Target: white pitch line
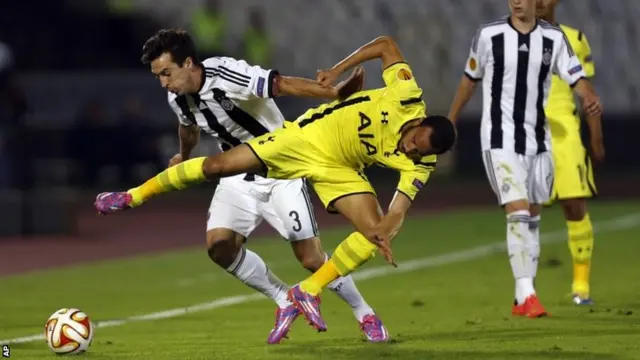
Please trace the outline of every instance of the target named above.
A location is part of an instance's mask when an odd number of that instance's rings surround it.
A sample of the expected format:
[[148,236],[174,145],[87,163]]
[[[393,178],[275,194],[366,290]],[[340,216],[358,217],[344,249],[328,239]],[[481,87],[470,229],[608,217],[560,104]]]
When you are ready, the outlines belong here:
[[[480,258],[504,251],[506,247],[504,240],[490,244],[479,246],[445,254],[417,259],[400,263],[396,269],[387,265],[361,270],[352,275],[355,280],[365,280],[428,268],[436,267]],[[187,314],[222,308],[254,301],[267,299],[263,294],[257,293],[249,295],[240,295],[222,298],[213,301],[180,308],[176,308],[142,315],[131,316],[123,319],[104,321],[100,321],[94,324],[96,328],[120,326],[133,322],[149,321],[177,317]],[[607,232],[624,230],[634,228],[640,225],[640,212],[630,215],[594,224],[594,232]],[[541,234],[541,243],[556,243],[566,240],[566,230],[557,230]],[[1,345],[7,344],[26,343],[46,339],[42,333],[18,338],[0,340]]]

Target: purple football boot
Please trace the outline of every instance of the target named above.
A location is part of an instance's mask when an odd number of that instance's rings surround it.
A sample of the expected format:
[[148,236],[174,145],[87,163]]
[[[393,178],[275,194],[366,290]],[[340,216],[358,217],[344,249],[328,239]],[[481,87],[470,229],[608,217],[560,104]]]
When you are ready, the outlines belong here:
[[299,310],[292,304],[284,308],[278,308],[276,312],[276,319],[274,327],[271,331],[268,337],[267,342],[269,344],[278,344],[284,339],[288,338],[287,335],[289,331],[291,326],[295,320],[300,314]]
[[126,192],[105,192],[99,194],[96,198],[94,205],[98,211],[100,215],[105,215],[128,209],[129,209],[132,201],[132,198],[130,194]]
[[326,331],[327,327],[324,320],[321,315],[320,310],[320,298],[303,291],[298,284],[291,288],[288,293],[289,299],[295,306],[305,317],[310,325],[320,332]]
[[363,320],[360,324],[360,327],[369,342],[386,342],[390,340],[389,334],[387,330],[378,316],[374,314],[371,314],[364,316]]

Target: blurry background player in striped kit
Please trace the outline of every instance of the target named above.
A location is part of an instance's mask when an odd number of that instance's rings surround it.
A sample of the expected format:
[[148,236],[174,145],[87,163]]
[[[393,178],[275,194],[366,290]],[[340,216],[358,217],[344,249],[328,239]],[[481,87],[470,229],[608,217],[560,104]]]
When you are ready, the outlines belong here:
[[515,298],[512,314],[533,317],[546,316],[547,312],[538,300],[534,286],[540,252],[539,229],[541,205],[549,200],[554,177],[550,136],[544,108],[550,85],[551,73],[556,73],[583,98],[587,112],[595,116],[601,113],[600,100],[587,80],[581,64],[560,28],[536,19],[536,0],[508,0],[511,16],[484,24],[477,32],[473,40],[466,68],[450,111],[449,118],[456,122],[463,107],[471,97],[476,83],[481,81],[483,93],[483,113],[481,123],[481,140],[485,169],[491,186],[506,214],[507,220],[507,244],[510,262],[515,280]]

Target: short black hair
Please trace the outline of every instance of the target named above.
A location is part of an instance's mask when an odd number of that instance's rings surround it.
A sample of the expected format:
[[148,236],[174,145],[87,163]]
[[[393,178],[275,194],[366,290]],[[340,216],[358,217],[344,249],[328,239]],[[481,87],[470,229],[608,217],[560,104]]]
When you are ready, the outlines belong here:
[[172,55],[172,60],[181,67],[187,58],[191,57],[194,62],[198,64],[196,49],[193,41],[191,37],[185,30],[177,29],[161,29],[148,39],[143,46],[141,60],[143,64],[147,65],[159,57],[164,53],[168,53]]
[[433,130],[430,136],[431,145],[438,155],[445,153],[452,148],[456,140],[456,131],[454,125],[447,117],[439,115],[425,117],[419,126],[431,127]]

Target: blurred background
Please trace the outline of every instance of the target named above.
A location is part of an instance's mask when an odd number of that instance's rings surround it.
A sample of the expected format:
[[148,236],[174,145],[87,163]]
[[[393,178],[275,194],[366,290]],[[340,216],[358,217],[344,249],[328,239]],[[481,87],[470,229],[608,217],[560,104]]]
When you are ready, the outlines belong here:
[[[161,27],[183,27],[191,32],[203,57],[215,55],[233,56],[290,75],[314,77],[316,69],[329,67],[375,36],[393,35],[412,64],[430,113],[446,113],[464,66],[472,36],[480,23],[505,15],[508,11],[506,0],[111,0],[77,0],[39,1],[25,0],[12,2],[10,11],[0,11],[0,209],[0,256],[8,260],[8,253],[30,246],[39,251],[68,242],[110,240],[117,247],[128,224],[142,230],[140,237],[151,239],[139,248],[162,242],[163,234],[151,235],[150,230],[163,230],[192,227],[191,233],[173,238],[173,243],[203,244],[206,211],[215,183],[159,199],[135,216],[100,218],[93,212],[92,201],[98,191],[125,189],[144,180],[164,168],[169,158],[178,150],[177,121],[166,101],[166,94],[139,59],[143,42]],[[607,162],[596,169],[596,179],[602,199],[639,196],[638,152],[634,136],[640,133],[638,85],[640,81],[639,30],[640,2],[633,0],[562,0],[558,8],[558,20],[584,31],[591,44],[597,72],[595,83],[605,106],[604,128]],[[419,198],[422,206],[436,208],[456,204],[493,204],[495,200],[486,181],[479,151],[479,118],[481,94],[477,93],[460,125],[458,148],[439,162],[435,178]],[[373,170],[370,175],[385,202],[396,183],[384,170]],[[277,100],[288,119],[294,119],[314,102],[287,98]],[[380,63],[367,64],[366,87],[381,87]],[[195,154],[215,153],[218,147],[205,135]],[[165,211],[166,221],[144,216]],[[327,216],[318,209],[318,217]]]

